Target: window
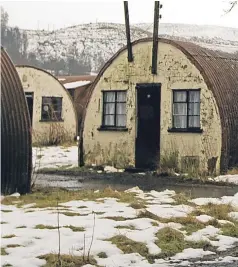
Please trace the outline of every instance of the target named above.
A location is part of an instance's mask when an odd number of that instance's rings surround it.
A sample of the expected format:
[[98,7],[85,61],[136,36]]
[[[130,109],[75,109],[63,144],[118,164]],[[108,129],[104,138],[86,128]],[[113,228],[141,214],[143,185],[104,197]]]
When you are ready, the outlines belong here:
[[62,120],[61,116],[62,110],[62,98],[60,97],[42,97],[42,120],[47,121],[58,121]]
[[178,129],[200,129],[200,90],[174,90],[173,93],[173,128]]
[[102,127],[105,128],[125,128],[126,126],[126,92],[124,91],[104,91],[103,94],[103,120]]

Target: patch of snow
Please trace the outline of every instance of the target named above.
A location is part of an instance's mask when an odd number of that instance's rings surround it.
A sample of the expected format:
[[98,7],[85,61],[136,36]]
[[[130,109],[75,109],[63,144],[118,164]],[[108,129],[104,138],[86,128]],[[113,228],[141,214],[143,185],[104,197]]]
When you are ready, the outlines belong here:
[[211,245],[216,246],[218,247],[217,251],[224,251],[234,246],[235,243],[238,242],[238,238],[228,236],[218,235],[215,237],[219,240],[217,241],[210,241]]
[[63,78],[58,78],[59,81],[65,81],[67,79]]
[[86,85],[91,83],[91,81],[77,81],[75,82],[65,83],[64,86],[66,89],[71,89]]
[[238,176],[237,174],[235,175],[222,175],[214,178],[213,180],[217,182],[225,182],[229,183],[236,184],[238,185]]
[[20,193],[17,192],[10,195],[12,197],[20,197]]
[[204,251],[203,249],[199,249],[187,248],[189,249],[184,249],[183,252],[179,253],[172,257],[173,260],[184,260],[194,258],[202,258],[203,256],[215,254],[214,252],[208,251]]
[[194,232],[190,235],[185,237],[186,240],[189,241],[195,241],[195,242],[203,240],[205,241],[209,241],[208,237],[213,237],[217,235],[219,233],[220,229],[214,227],[214,226],[209,225],[204,228],[199,230],[196,232]]
[[76,146],[66,147],[56,146],[52,146],[50,147],[43,147],[41,148],[37,147],[33,147],[33,167],[36,171],[37,170],[44,168],[49,168],[53,167],[54,168],[58,167],[65,166],[73,167],[78,166],[78,147]]
[[118,172],[118,169],[114,168],[116,167],[110,166],[105,166],[104,169],[105,172],[109,173],[113,173]]
[[203,214],[205,215],[196,216],[196,219],[200,221],[201,222],[206,223],[213,219],[214,219],[214,218],[208,215]]
[[235,261],[238,261],[238,257],[227,256],[225,257],[220,261],[222,262],[231,263]]
[[185,205],[178,205],[174,206],[167,204],[168,205],[164,204],[165,205],[161,205],[158,207],[155,205],[148,205],[148,206],[147,210],[152,213],[160,217],[165,218],[182,217],[186,217],[188,213],[190,213],[194,210],[192,207]]

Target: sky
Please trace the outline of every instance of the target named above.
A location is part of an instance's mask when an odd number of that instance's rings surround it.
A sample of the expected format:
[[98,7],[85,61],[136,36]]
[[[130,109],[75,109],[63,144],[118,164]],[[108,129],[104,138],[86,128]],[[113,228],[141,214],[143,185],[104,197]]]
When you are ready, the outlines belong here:
[[[91,1],[48,1],[1,1],[1,5],[9,15],[9,25],[18,27],[24,29],[39,29],[52,30],[84,23],[107,22],[120,23],[124,23],[124,16],[123,1],[118,1],[114,0],[108,1],[97,0]],[[162,16],[161,23],[178,23],[204,25],[217,25],[238,28],[238,5],[229,14],[225,14],[225,10],[229,7],[229,0],[164,0],[160,2],[164,5],[161,11]],[[147,0],[142,1],[138,0],[130,0],[129,5],[130,23],[153,23],[154,1]]]

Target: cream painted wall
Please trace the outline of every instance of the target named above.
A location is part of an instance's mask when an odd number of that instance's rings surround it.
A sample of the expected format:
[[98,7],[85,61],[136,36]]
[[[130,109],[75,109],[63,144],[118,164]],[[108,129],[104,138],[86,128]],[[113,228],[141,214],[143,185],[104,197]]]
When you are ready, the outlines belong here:
[[[68,140],[66,141],[73,141],[76,135],[77,131],[77,122],[76,113],[71,99],[69,94],[63,87],[56,79],[46,72],[32,67],[24,66],[17,66],[16,68],[22,83],[25,92],[33,92],[34,94],[33,110],[32,129],[33,133],[32,137],[33,139],[33,143],[38,143],[46,140],[49,134],[50,129],[63,129],[65,135]],[[41,119],[42,97],[62,97],[62,122],[42,122]]]
[[[211,91],[207,87],[201,74],[197,69],[180,50],[169,44],[159,43],[158,62],[158,75],[151,75],[152,42],[144,42],[133,45],[133,50],[134,62],[128,63],[126,50],[119,55],[105,71],[95,87],[91,100],[87,109],[84,132],[83,136],[84,144],[85,163],[90,164],[94,163],[99,164],[113,164],[120,167],[124,167],[130,165],[134,166],[135,162],[136,113],[136,92],[135,87],[137,83],[161,83],[161,125],[160,156],[175,151],[179,151],[179,158],[182,156],[199,156],[200,164],[200,170],[207,170],[207,160],[212,157],[218,157],[216,168],[218,173],[220,166],[221,143],[221,124],[217,106]],[[204,133],[169,133],[168,128],[172,127],[172,89],[201,89],[201,127]],[[98,131],[102,121],[102,90],[118,90],[127,90],[127,122],[128,132],[122,132]]]

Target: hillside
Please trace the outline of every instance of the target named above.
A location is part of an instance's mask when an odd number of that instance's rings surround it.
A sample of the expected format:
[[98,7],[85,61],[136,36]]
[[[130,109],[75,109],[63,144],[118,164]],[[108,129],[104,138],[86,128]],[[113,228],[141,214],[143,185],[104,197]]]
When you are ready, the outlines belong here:
[[[61,29],[49,32],[45,31],[26,30],[28,40],[27,53],[32,53],[42,62],[55,60],[58,61],[66,61],[70,59],[79,60],[84,63],[90,65],[91,71],[98,71],[103,64],[119,49],[126,44],[125,26],[123,24],[105,23],[89,23]],[[238,51],[238,28],[230,28],[215,26],[204,26],[176,24],[160,24],[160,36],[174,39],[187,40],[215,50],[222,50],[231,53]],[[131,26],[131,34],[132,40],[152,36],[153,24],[138,24]]]

